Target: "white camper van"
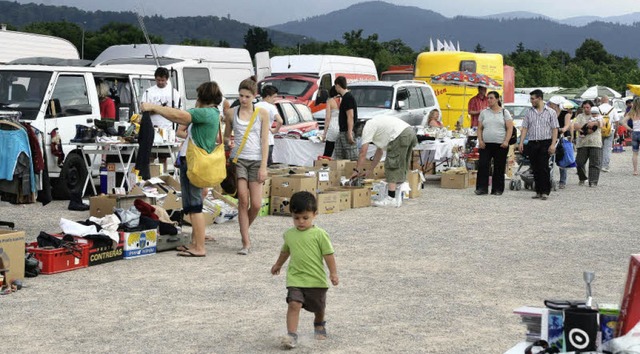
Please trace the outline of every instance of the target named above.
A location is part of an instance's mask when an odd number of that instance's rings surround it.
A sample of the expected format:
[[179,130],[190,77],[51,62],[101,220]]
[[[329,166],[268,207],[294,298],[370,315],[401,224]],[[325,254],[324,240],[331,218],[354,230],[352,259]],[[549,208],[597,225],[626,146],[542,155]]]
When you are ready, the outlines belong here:
[[280,95],[293,101],[307,104],[314,112],[324,109],[325,104],[315,102],[318,90],[329,90],[337,76],[344,76],[348,83],[359,81],[378,81],[378,76],[374,62],[370,59],[355,57],[331,55],[291,55],[289,56],[275,56],[271,58],[271,75],[261,82],[260,86],[269,84],[277,87]]
[[[226,98],[236,98],[240,82],[254,74],[253,66],[249,52],[245,49],[233,48],[207,47],[172,45],[153,45],[159,65],[165,67],[170,70],[172,84],[180,93],[182,101],[187,109],[195,107],[197,97],[196,88],[202,83],[208,81],[216,81]],[[113,66],[111,67],[133,66],[146,67],[155,71],[156,61],[148,44],[132,44],[111,46],[101,53],[94,61],[92,65],[98,67]]]
[[17,59],[39,57],[53,57],[63,59],[80,59],[77,49],[72,43],[64,39],[56,37],[38,34],[12,31],[7,30],[3,24],[0,28],[0,64],[7,63]]
[[[81,192],[88,172],[80,152],[70,142],[76,135],[76,125],[92,126],[95,120],[101,120],[96,81],[105,81],[117,95],[119,102],[118,111],[121,119],[128,119],[130,114],[138,112],[139,100],[144,89],[155,83],[152,70],[134,67],[124,68],[73,66],[58,66],[59,59],[49,58],[50,65],[36,65],[16,64],[0,65],[0,111],[18,111],[22,113],[22,119],[43,133],[49,173],[52,178],[60,177],[53,190],[56,198],[65,198],[70,190]],[[56,128],[66,156],[60,167],[57,160],[50,149],[51,133]],[[19,62],[29,62],[25,58]],[[36,63],[43,63],[40,58]]]

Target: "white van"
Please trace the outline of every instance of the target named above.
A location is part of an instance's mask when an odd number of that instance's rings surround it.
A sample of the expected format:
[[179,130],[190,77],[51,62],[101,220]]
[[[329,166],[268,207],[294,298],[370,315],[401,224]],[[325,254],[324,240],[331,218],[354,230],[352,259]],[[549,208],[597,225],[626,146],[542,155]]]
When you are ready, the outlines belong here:
[[13,31],[7,30],[4,24],[0,28],[0,58],[0,64],[7,63],[22,58],[45,57],[53,57],[63,59],[81,59],[77,49],[72,43],[65,39],[56,37],[38,34]]
[[131,44],[129,45],[117,45],[109,47],[96,58],[92,65],[96,67],[145,67],[149,70],[156,70],[157,64],[170,70],[172,86],[180,92],[181,99],[187,109],[195,107],[197,96],[196,89],[201,83],[209,81],[216,81],[220,87],[223,94],[226,98],[238,98],[238,87],[241,81],[252,76],[254,71],[250,55],[246,49],[173,45],[153,45],[158,62],[151,53],[151,47],[147,44]]
[[[68,196],[69,190],[81,192],[88,172],[81,154],[70,141],[76,135],[76,125],[92,126],[94,121],[101,118],[97,91],[95,85],[98,80],[106,82],[116,94],[120,102],[118,106],[121,119],[127,118],[133,113],[137,113],[143,89],[155,83],[152,70],[134,67],[122,68],[75,66],[59,66],[55,65],[59,59],[49,58],[50,65],[39,65],[16,64],[0,65],[0,111],[18,111],[22,113],[22,120],[30,123],[35,128],[43,132],[49,176],[65,182],[53,184],[54,197],[62,199]],[[52,155],[50,146],[51,132],[57,128],[65,155],[64,163],[59,167],[56,157]],[[41,63],[43,59],[39,58],[36,62]],[[29,62],[25,58],[19,62]]]
[[314,112],[324,109],[325,103],[316,102],[318,90],[329,90],[333,84],[336,77],[343,76],[347,79],[347,84],[358,81],[378,81],[376,66],[372,60],[365,58],[331,55],[290,55],[288,56],[273,56],[270,62],[271,72],[270,76],[261,81],[260,86],[272,85],[278,88],[279,95],[296,102],[305,103]]

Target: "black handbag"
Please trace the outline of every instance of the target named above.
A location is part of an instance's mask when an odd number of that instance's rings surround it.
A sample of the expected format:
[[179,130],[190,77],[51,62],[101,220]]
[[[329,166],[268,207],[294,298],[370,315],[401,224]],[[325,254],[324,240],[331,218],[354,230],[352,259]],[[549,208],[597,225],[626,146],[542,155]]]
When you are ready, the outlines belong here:
[[[512,134],[508,143],[510,145],[516,144],[517,140],[517,129],[514,124],[512,127]],[[503,117],[505,121],[505,132],[506,130],[506,118],[505,109],[503,109]]]

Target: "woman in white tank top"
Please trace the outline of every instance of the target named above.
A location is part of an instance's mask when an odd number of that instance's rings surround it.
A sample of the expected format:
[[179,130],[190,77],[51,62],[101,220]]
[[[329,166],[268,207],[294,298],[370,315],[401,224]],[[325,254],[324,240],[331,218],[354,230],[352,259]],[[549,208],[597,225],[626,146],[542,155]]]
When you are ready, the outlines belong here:
[[[640,149],[640,97],[635,97],[632,104],[631,110],[625,115],[625,119],[622,120],[622,124],[631,132],[632,138],[632,148],[633,154],[632,158],[633,170],[633,175],[638,177],[638,156]],[[629,127],[626,119],[631,119],[634,126]]]
[[[231,130],[234,134],[234,145],[230,158],[237,158],[236,168],[237,182],[238,216],[242,244],[242,248],[237,253],[241,255],[248,255],[251,245],[249,234],[249,227],[257,216],[262,204],[262,188],[267,176],[269,122],[269,115],[266,110],[255,108],[253,102],[257,93],[257,83],[249,78],[241,82],[239,88],[239,96],[240,106],[227,111],[225,117],[225,131],[224,138],[226,147],[230,145]],[[245,133],[250,128],[246,140],[243,145]],[[254,122],[249,126],[255,114]]]

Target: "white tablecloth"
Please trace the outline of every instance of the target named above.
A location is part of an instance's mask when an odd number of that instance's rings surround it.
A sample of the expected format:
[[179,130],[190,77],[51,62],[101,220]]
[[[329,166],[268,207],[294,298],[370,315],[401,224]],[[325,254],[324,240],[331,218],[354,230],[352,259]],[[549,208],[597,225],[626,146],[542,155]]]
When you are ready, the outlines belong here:
[[282,138],[284,139],[274,139],[274,145],[272,158],[274,163],[280,163],[297,166],[313,166],[313,161],[323,154],[325,146],[324,142],[320,143],[315,143],[308,140]]
[[[275,139],[272,158],[274,163],[279,163],[296,166],[313,166],[313,162],[324,153],[325,142],[315,143],[309,140],[297,139]],[[369,144],[369,148],[367,154],[367,158],[371,158],[374,154],[377,148],[372,144]]]
[[[466,138],[443,138],[445,139],[430,140],[424,141],[416,146],[414,149],[423,151],[422,153],[423,157],[423,161],[428,162],[445,160],[451,158],[453,154],[452,151],[454,146],[460,146],[464,147],[466,143]],[[430,155],[433,155],[432,159]]]

